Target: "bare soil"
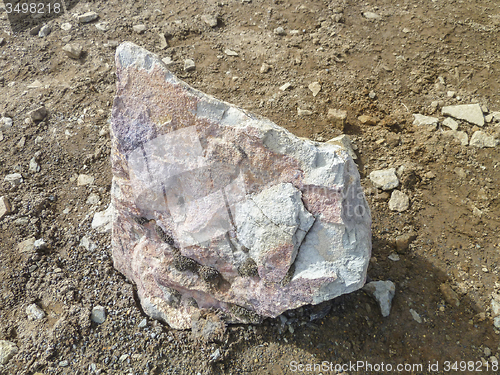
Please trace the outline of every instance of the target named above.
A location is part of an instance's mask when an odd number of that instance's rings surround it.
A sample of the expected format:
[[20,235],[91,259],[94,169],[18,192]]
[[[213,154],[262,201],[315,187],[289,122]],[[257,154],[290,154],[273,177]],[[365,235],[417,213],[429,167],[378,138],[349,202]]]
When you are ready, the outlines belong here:
[[[424,369],[413,368],[400,374],[495,373],[491,363],[500,358],[499,331],[493,326],[491,295],[500,291],[498,268],[500,257],[499,215],[500,147],[482,149],[461,144],[438,129],[412,126],[412,113],[440,116],[441,105],[480,103],[486,112],[500,111],[500,4],[493,0],[408,0],[324,1],[320,0],[182,1],[81,0],[65,15],[50,20],[52,31],[46,38],[30,34],[30,29],[14,33],[3,10],[0,29],[0,112],[13,120],[13,127],[3,129],[0,138],[0,195],[11,201],[13,212],[0,219],[0,339],[15,342],[20,352],[0,368],[0,374],[255,374],[336,373],[340,372],[297,365],[365,361],[371,364],[422,364]],[[320,308],[303,308],[259,325],[229,326],[223,336],[208,342],[196,338],[188,331],[176,331],[146,317],[137,301],[133,286],[113,268],[109,234],[98,233],[90,225],[94,214],[109,205],[111,178],[108,121],[115,91],[114,50],[121,41],[131,41],[173,61],[170,69],[193,87],[269,118],[297,135],[323,142],[344,132],[350,136],[357,149],[357,162],[373,216],[373,255],[368,272],[370,280],[392,280],[397,286],[390,317],[383,318],[376,302],[362,291],[343,296]],[[401,189],[410,196],[411,208],[401,213],[388,210],[388,196],[375,189],[367,176],[373,169],[406,167]],[[346,129],[339,129],[327,115],[329,109],[342,109],[348,112]],[[99,325],[90,321],[90,310],[98,304],[107,307],[107,321]],[[18,244],[32,237],[46,241],[47,249],[21,251]],[[70,59],[61,48],[68,42],[81,44],[84,52],[79,60]],[[26,121],[30,111],[44,104],[50,114],[43,122]],[[28,320],[25,308],[35,302],[48,315],[40,320]],[[97,11],[99,20],[80,25],[74,15]],[[443,295],[442,283],[458,294],[459,307]],[[492,120],[481,130],[499,137],[499,120]],[[96,179],[92,185],[77,186],[77,175],[90,174]],[[415,239],[406,247],[397,246],[397,237],[415,233]],[[3,177],[20,172],[24,182],[14,187]],[[183,69],[185,58],[194,59],[197,69],[187,73]],[[461,120],[459,129],[471,135],[478,128]],[[363,114],[376,118],[376,125],[362,124],[357,118]],[[383,373],[353,368],[344,368],[343,374]],[[217,27],[208,26],[201,15],[217,16]],[[315,97],[307,85],[319,81],[322,90]],[[40,172],[29,172],[31,158],[38,160]],[[169,46],[162,49],[158,33],[165,33]],[[96,248],[80,246],[84,236],[95,244]],[[367,19],[362,13],[375,12],[381,19]],[[313,114],[299,117],[297,108],[310,110]],[[137,33],[132,26],[144,23],[146,31]],[[311,314],[318,316],[332,307],[325,317],[311,321]],[[73,26],[68,32],[59,26],[67,21]],[[86,202],[90,194],[97,194],[97,202]],[[420,324],[411,315],[410,308],[420,315]],[[270,65],[269,72],[261,72],[262,63]],[[107,32],[95,27],[106,21]],[[283,92],[279,87],[288,82],[292,85]],[[465,370],[459,361],[472,361]],[[428,368],[429,363],[438,365],[438,372]],[[226,48],[239,54],[229,57]],[[397,253],[399,261],[387,258]],[[146,318],[146,328],[137,326]]]

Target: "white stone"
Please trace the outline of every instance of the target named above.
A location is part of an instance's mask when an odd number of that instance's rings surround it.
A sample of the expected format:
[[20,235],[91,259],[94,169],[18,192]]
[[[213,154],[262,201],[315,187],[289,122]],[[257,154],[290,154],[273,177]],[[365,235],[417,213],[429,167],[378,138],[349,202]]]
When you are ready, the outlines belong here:
[[62,49],[67,55],[69,57],[73,59],[79,59],[83,51],[82,46],[76,43],[72,43],[70,44],[66,44]]
[[232,50],[228,48],[227,47],[224,51],[224,52],[227,56],[231,56],[236,57],[240,55],[235,51]]
[[103,324],[106,319],[106,311],[105,307],[101,306],[98,305],[93,308],[91,314],[90,319],[94,322],[98,324]]
[[13,343],[9,341],[4,340],[0,340],[0,365],[6,365],[10,360],[10,359],[18,353],[18,349],[16,345]]
[[484,117],[483,113],[479,104],[466,104],[462,105],[446,106],[442,108],[442,114],[445,116],[450,116],[454,118],[464,120],[470,123],[480,126],[484,126]]
[[494,138],[494,137],[482,131],[475,131],[472,136],[470,142],[470,146],[472,146],[480,148],[484,148],[495,147],[499,144],[499,140]]
[[91,193],[88,197],[86,201],[86,204],[91,205],[97,205],[99,203],[100,199],[99,195],[95,193]]
[[499,316],[500,314],[500,297],[499,299],[498,296],[496,298],[492,298],[491,303],[491,313],[493,317]]
[[314,98],[315,97],[316,97],[321,90],[321,84],[318,82],[313,82],[307,86],[312,93]]
[[33,246],[34,250],[41,251],[41,250],[45,250],[48,246],[48,244],[42,238],[34,241]]
[[109,30],[110,28],[110,27],[108,22],[100,22],[95,24],[96,29],[101,30],[99,31],[105,32]]
[[443,125],[448,127],[451,129],[456,131],[457,130],[459,125],[456,121],[449,117],[447,117],[442,123]]
[[34,249],[34,244],[36,240],[35,237],[31,237],[19,243],[17,249],[18,247],[18,251],[22,253],[31,253]]
[[142,24],[137,24],[139,25],[134,25],[133,28],[134,32],[140,34],[144,33],[147,29],[146,25]]
[[408,209],[409,205],[409,197],[404,193],[398,190],[394,190],[391,195],[391,197],[388,203],[389,209],[393,211],[394,211],[402,212]]
[[11,118],[7,117],[2,117],[0,121],[0,124],[1,130],[6,130],[12,127],[13,123],[13,121]]
[[16,186],[20,185],[23,181],[23,178],[21,174],[19,173],[15,173],[7,175],[6,175],[4,179],[5,182],[9,182],[12,186]]
[[288,82],[279,87],[279,90],[284,91],[291,87],[292,86],[291,83]]
[[36,173],[40,171],[40,167],[38,163],[37,162],[35,157],[34,157],[30,159],[29,168],[29,172],[34,173]]
[[195,70],[196,68],[194,60],[190,59],[186,59],[184,62],[184,71],[188,72],[191,71]]
[[301,109],[299,106],[297,109],[297,112],[298,116],[309,116],[313,114],[314,113],[310,110],[305,109]]
[[365,18],[374,20],[378,20],[382,18],[379,14],[372,12],[364,12],[363,15]]
[[420,126],[437,126],[438,122],[439,122],[438,118],[419,114],[413,114],[414,118],[413,125]]
[[168,56],[164,58],[163,57],[162,61],[166,66],[170,68],[174,63],[175,63],[170,56]]
[[49,35],[51,31],[51,27],[48,25],[43,25],[38,34],[39,37],[45,37]]
[[97,246],[93,241],[92,242],[88,236],[84,236],[80,241],[79,246],[83,247],[87,250],[90,251],[94,251],[97,247]]
[[46,313],[39,307],[35,304],[31,304],[26,307],[26,313],[28,317],[29,320],[38,320],[43,319],[46,315]]
[[103,211],[95,213],[91,226],[94,229],[98,230],[99,232],[106,233],[110,233],[112,228],[112,225],[113,209],[111,205],[104,211]]
[[83,186],[90,185],[94,184],[94,180],[95,180],[93,176],[85,174],[80,174],[78,177],[77,182],[77,186]]
[[372,171],[369,176],[371,181],[374,186],[383,190],[390,190],[395,188],[399,185],[399,181],[397,175],[396,177],[396,172],[395,168],[387,168],[389,169],[378,170]]
[[62,23],[60,26],[61,29],[65,31],[69,31],[72,27],[73,26],[69,23]]
[[217,17],[213,15],[209,14],[205,14],[201,16],[202,21],[204,22],[209,26],[213,28],[217,26],[218,22]]
[[419,323],[422,323],[422,319],[418,313],[413,309],[411,309],[409,310],[411,315],[412,315],[413,319]]
[[78,21],[81,23],[87,23],[93,21],[98,18],[98,14],[96,12],[92,11],[90,11],[78,16]]
[[365,285],[362,289],[373,297],[379,304],[381,311],[382,316],[386,317],[390,315],[392,300],[395,294],[395,285],[392,281],[386,280],[388,281],[373,281]]
[[6,215],[10,214],[12,212],[11,210],[11,206],[10,202],[8,198],[4,196],[0,197],[0,219],[1,219]]

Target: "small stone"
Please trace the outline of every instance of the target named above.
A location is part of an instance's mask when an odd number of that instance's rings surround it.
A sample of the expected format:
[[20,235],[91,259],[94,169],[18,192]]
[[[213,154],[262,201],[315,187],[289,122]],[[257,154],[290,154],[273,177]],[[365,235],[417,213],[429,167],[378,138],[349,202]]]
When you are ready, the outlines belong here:
[[91,314],[90,319],[94,322],[98,324],[103,324],[106,319],[106,314],[105,307],[101,306],[98,305],[93,308]]
[[457,294],[448,284],[444,283],[440,285],[440,290],[446,302],[451,305],[454,306],[458,307],[460,304],[460,302]]
[[500,316],[498,316],[494,318],[494,326],[498,329],[500,329]]
[[58,365],[61,367],[65,367],[69,366],[69,361],[67,360],[64,360],[60,361]]
[[164,33],[162,32],[161,31],[158,35],[160,43],[160,49],[164,49],[168,47],[169,45]]
[[62,49],[66,54],[69,58],[77,60],[78,59],[79,59],[83,51],[83,49],[81,45],[76,43],[69,43],[71,44],[66,44]]
[[24,253],[29,253],[33,252],[34,249],[35,237],[31,237],[27,239],[18,244],[17,248],[19,252]]
[[409,197],[404,193],[398,190],[394,190],[391,195],[391,197],[388,203],[389,209],[393,211],[394,211],[402,212],[408,209],[409,205]]
[[491,123],[493,120],[493,115],[491,114],[489,114],[485,116],[485,122],[487,123]]
[[402,253],[406,251],[408,248],[411,242],[413,242],[416,238],[416,234],[412,232],[410,232],[397,237],[395,241],[396,249],[398,253]]
[[97,19],[98,18],[98,14],[96,12],[92,11],[88,12],[87,12],[79,16],[78,17],[78,21],[81,23],[88,23],[93,21]]
[[3,196],[1,197],[0,198],[0,220],[6,215],[10,214],[12,212],[11,210],[11,206],[10,202],[8,198],[4,196]]
[[452,136],[458,140],[463,146],[467,146],[469,143],[469,141],[467,133],[463,131],[460,131],[448,130],[443,132],[443,135],[448,136]]
[[402,32],[405,33],[410,33],[411,31],[411,29],[405,27],[405,28],[402,29]]
[[107,22],[100,22],[95,24],[96,29],[98,29],[100,31],[105,32],[109,30],[110,28],[109,23]]
[[358,119],[362,124],[369,125],[376,125],[378,120],[374,117],[366,115],[362,115],[358,117]]
[[48,114],[48,112],[44,106],[41,106],[34,110],[32,110],[29,114],[30,117],[33,122],[39,122],[45,119]]
[[313,114],[313,112],[309,110],[305,109],[302,109],[298,107],[297,109],[298,115],[299,116],[309,116]]
[[491,301],[491,313],[493,317],[498,316],[500,315],[500,296],[496,294],[493,294],[492,297],[493,297]]
[[472,136],[470,142],[470,146],[472,146],[480,148],[484,148],[495,147],[499,144],[499,140],[498,140],[482,131],[475,131]]
[[449,117],[447,117],[443,122],[442,124],[445,126],[449,127],[451,129],[456,131],[457,130],[459,125],[456,121]]
[[28,317],[29,320],[38,320],[43,319],[46,315],[44,311],[39,307],[35,304],[31,304],[26,307],[26,313]]
[[0,129],[0,142],[3,141],[4,137],[2,132]]
[[490,357],[492,353],[491,349],[489,347],[485,347],[484,349],[484,353],[486,357]]
[[420,316],[415,310],[411,309],[409,310],[411,315],[412,315],[413,319],[419,323],[422,323],[422,318]]
[[164,58],[163,57],[162,61],[167,67],[171,67],[175,62],[173,61],[171,57],[168,56]]
[[285,36],[286,34],[286,32],[283,27],[280,26],[274,29],[274,34],[280,36]]
[[414,118],[413,125],[418,126],[430,126],[437,127],[438,122],[439,122],[438,118],[419,114],[413,114]]
[[112,220],[113,210],[111,204],[105,211],[97,212],[94,216],[91,225],[92,228],[97,230],[102,233],[110,233],[112,228]]
[[40,171],[40,167],[38,163],[37,162],[35,157],[34,157],[30,159],[29,168],[29,172],[34,173],[36,173]]
[[307,86],[312,93],[314,98],[315,97],[316,97],[321,90],[321,84],[318,82],[313,82]]
[[84,174],[80,174],[78,177],[77,182],[77,186],[83,186],[90,185],[94,184],[94,180],[95,180],[93,176]]
[[6,130],[12,127],[13,123],[13,121],[11,118],[7,117],[2,117],[2,119],[0,121],[0,126],[2,130]]
[[8,363],[10,359],[18,353],[18,349],[17,346],[13,343],[9,341],[4,340],[0,340],[0,365],[4,365]]
[[21,174],[17,173],[12,173],[14,174],[9,174],[5,176],[4,180],[5,182],[9,182],[11,185],[12,186],[16,186],[20,185],[23,181],[23,178]]
[[64,31],[69,31],[72,27],[73,26],[69,23],[62,23],[60,26],[60,28]]
[[370,180],[374,186],[383,190],[390,190],[395,188],[399,185],[399,181],[397,176],[395,172],[396,172],[395,168],[388,168],[390,169],[376,170],[371,172],[369,176]]
[[84,236],[80,241],[79,246],[83,247],[87,250],[90,251],[94,251],[97,247],[97,246],[93,241],[92,242],[88,236]]
[[376,97],[376,93],[374,91],[370,91],[369,96],[370,99],[375,99]]
[[456,92],[454,91],[447,91],[447,97],[452,98],[454,98],[456,94]]
[[394,253],[393,253],[389,255],[388,258],[389,260],[394,261],[399,261],[400,259],[399,255],[398,255]]
[[484,117],[483,113],[479,104],[467,104],[463,105],[446,106],[442,108],[442,114],[445,116],[450,116],[454,118],[464,120],[475,125],[483,127],[484,123]]
[[264,63],[261,65],[260,72],[261,73],[263,74],[266,73],[271,69],[271,65],[267,64],[268,63]]
[[145,328],[147,325],[147,320],[145,317],[144,320],[143,318],[139,324],[138,323],[138,328]]
[[201,16],[202,21],[206,23],[209,26],[213,28],[217,26],[218,22],[218,20],[216,16],[214,15],[206,14]]
[[347,111],[338,109],[329,109],[328,111],[327,118],[333,122],[334,127],[343,131],[346,124],[347,115]]
[[88,197],[86,201],[86,204],[91,205],[97,205],[99,203],[100,199],[99,195],[95,193],[91,193]]
[[364,285],[363,289],[378,302],[380,307],[382,316],[386,317],[390,315],[392,300],[395,294],[395,285],[392,281],[388,280],[386,281],[373,281]]
[[364,12],[363,15],[366,18],[372,20],[378,20],[382,18],[379,14],[372,12]]
[[123,354],[119,357],[119,361],[122,362],[126,361],[129,357],[129,355],[127,354]]
[[193,71],[196,69],[195,63],[194,60],[190,59],[186,59],[184,62],[184,71],[188,72]]
[[224,51],[224,52],[227,56],[231,56],[236,57],[240,55],[236,52],[230,49],[226,48]]
[[134,25],[133,28],[134,32],[140,34],[144,33],[147,29],[146,25],[142,24],[137,24],[139,25]]
[[44,240],[45,239],[38,239],[34,241],[33,246],[34,250],[38,251],[42,251],[47,249],[48,245]]
[[493,117],[493,119],[499,122],[500,122],[500,112],[492,112],[491,114]]
[[279,90],[284,91],[288,89],[292,86],[290,82],[288,82],[279,87]]
[[39,37],[45,37],[49,35],[51,31],[51,27],[48,25],[44,25],[40,30],[38,34]]

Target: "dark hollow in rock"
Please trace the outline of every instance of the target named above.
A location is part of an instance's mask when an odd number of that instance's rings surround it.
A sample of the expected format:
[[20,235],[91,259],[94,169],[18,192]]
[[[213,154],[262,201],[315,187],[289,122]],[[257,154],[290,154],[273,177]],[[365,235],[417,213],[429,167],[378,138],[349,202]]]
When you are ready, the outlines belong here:
[[258,324],[262,322],[262,317],[253,311],[252,311],[241,306],[239,306],[234,304],[230,306],[230,312],[238,319],[242,320],[242,321],[254,324]]
[[289,284],[292,279],[295,272],[295,266],[296,265],[292,264],[286,274],[284,278],[280,281],[281,286],[285,286]]
[[174,257],[173,266],[179,271],[190,271],[194,273],[198,273],[199,264],[193,259],[179,254],[175,254]]
[[258,276],[258,268],[256,262],[251,258],[247,258],[238,268],[238,272],[240,276],[247,277],[251,277]]

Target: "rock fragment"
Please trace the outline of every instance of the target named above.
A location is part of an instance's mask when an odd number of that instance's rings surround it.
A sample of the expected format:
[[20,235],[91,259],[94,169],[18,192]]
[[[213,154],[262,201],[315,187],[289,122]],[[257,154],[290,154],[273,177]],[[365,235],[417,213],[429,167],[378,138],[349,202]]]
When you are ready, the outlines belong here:
[[209,14],[205,14],[201,16],[202,21],[206,23],[209,26],[213,28],[217,26],[218,22],[217,16]]
[[495,147],[499,144],[499,140],[494,138],[494,137],[482,131],[475,131],[472,136],[470,142],[470,146],[472,146],[480,148],[488,148]]
[[374,186],[383,190],[390,190],[395,188],[399,185],[399,181],[397,175],[396,177],[396,172],[395,168],[387,168],[389,169],[378,170],[372,171],[369,176],[371,181]]
[[327,118],[333,122],[334,127],[343,131],[345,127],[346,123],[347,115],[347,111],[338,109],[329,109],[328,111]]
[[13,120],[9,117],[2,117],[0,121],[0,127],[2,130],[6,130],[12,127],[13,124]]
[[8,198],[4,196],[3,196],[1,197],[0,198],[0,220],[5,216],[11,213],[11,206],[10,202]]
[[10,360],[13,357],[18,353],[18,349],[16,345],[13,343],[9,341],[4,340],[0,340],[0,364],[3,365],[7,364]]
[[224,51],[224,52],[227,56],[231,56],[236,57],[240,55],[235,51],[232,50],[228,48],[227,47]]
[[45,37],[49,35],[51,31],[51,27],[48,25],[43,25],[38,33],[38,36],[41,37]]
[[263,74],[269,72],[270,68],[271,70],[271,65],[267,64],[268,63],[264,63],[261,65],[260,72],[261,73]]
[[112,221],[113,209],[111,205],[106,209],[106,210],[95,213],[91,226],[94,229],[98,230],[98,231],[103,233],[107,233],[111,232],[112,226]]
[[440,285],[440,290],[446,302],[451,305],[457,307],[460,305],[460,302],[457,294],[448,284],[444,283]]
[[404,193],[398,190],[394,190],[391,195],[391,197],[388,203],[389,208],[391,211],[395,211],[402,212],[407,210],[409,206],[409,197]]
[[313,114],[314,113],[310,110],[306,109],[302,109],[299,107],[298,106],[297,111],[298,116],[309,116]]
[[184,71],[187,72],[193,71],[197,68],[196,67],[194,60],[190,59],[186,59],[184,62]]
[[274,32],[275,35],[281,36],[285,36],[286,34],[286,32],[284,28],[280,26],[276,28],[275,28],[273,32]]
[[369,125],[376,125],[378,120],[377,118],[370,116],[366,115],[362,115],[358,117],[358,119],[362,124]]
[[60,26],[60,28],[64,31],[69,31],[72,27],[71,23],[62,23]]
[[12,173],[14,174],[9,174],[4,177],[4,181],[10,183],[11,185],[11,186],[15,187],[19,185],[23,182],[23,178],[21,174],[19,173]]
[[93,176],[85,174],[80,174],[78,177],[77,182],[77,186],[83,186],[95,184],[94,183],[95,180]]
[[392,281],[388,280],[386,281],[373,281],[366,284],[362,289],[375,299],[378,303],[380,307],[382,316],[387,318],[390,314],[391,307],[393,298],[395,294],[395,285]]
[[442,108],[442,114],[445,116],[450,116],[457,119],[464,120],[468,122],[482,127],[484,124],[484,117],[483,113],[479,104],[463,104],[465,105],[460,105],[446,106]]
[[82,46],[80,44],[76,43],[67,43],[62,49],[66,54],[69,58],[77,60],[81,57],[83,50]]
[[106,311],[105,307],[101,306],[97,305],[99,306],[95,306],[92,310],[90,318],[94,323],[101,324],[106,320]]
[[418,313],[413,309],[411,309],[409,310],[411,315],[412,315],[412,317],[416,322],[421,323],[422,323],[422,319]]
[[29,168],[29,172],[34,173],[36,173],[40,171],[40,166],[37,162],[36,158],[34,157],[30,159]]
[[43,319],[46,315],[44,311],[39,307],[35,304],[31,304],[26,307],[26,313],[28,317],[29,320],[38,320]]
[[41,106],[31,111],[29,114],[30,117],[33,122],[38,122],[42,121],[47,117],[48,113],[47,109],[43,106]]
[[457,130],[459,125],[456,121],[449,117],[447,117],[443,122],[442,124],[445,126],[446,126],[455,131]]
[[461,144],[461,145],[466,146],[469,144],[469,139],[467,133],[463,131],[461,131],[455,130],[457,131],[452,130],[448,130],[443,132],[443,135],[447,136],[451,136],[457,139]]
[[430,126],[437,127],[439,121],[438,118],[419,114],[413,114],[414,118],[413,125],[418,126]]
[[373,20],[379,20],[383,17],[378,14],[373,12],[364,12],[363,15],[366,19]]
[[315,97],[316,97],[321,90],[321,84],[318,82],[313,82],[307,86],[312,93],[314,98]]
[[147,29],[146,25],[142,24],[137,24],[139,25],[134,25],[133,28],[134,32],[140,34],[144,33]]
[[93,11],[90,11],[78,16],[77,18],[80,23],[88,23],[93,21],[97,19],[98,18],[98,14],[97,13]]

